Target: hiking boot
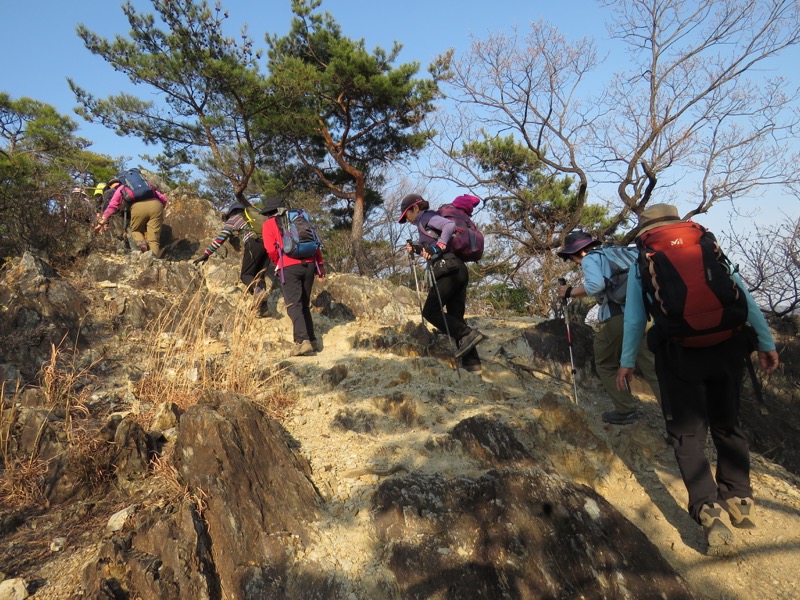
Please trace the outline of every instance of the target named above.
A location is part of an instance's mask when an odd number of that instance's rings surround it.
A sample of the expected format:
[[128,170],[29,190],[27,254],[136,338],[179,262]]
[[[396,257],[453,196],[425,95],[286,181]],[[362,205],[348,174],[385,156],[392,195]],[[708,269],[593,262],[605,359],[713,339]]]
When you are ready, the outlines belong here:
[[312,347],[315,352],[320,352],[322,351],[324,346],[323,343],[322,338],[317,338],[316,340],[312,340],[311,343]]
[[458,349],[455,355],[455,359],[460,359],[468,353],[486,338],[481,332],[476,329],[472,329],[469,333],[457,341],[457,345]]
[[255,313],[256,318],[267,318],[272,316],[267,302],[266,300],[261,302],[258,306],[256,310],[256,315]]
[[733,497],[725,500],[724,507],[729,514],[731,523],[734,527],[747,529],[755,527],[754,512],[754,501],[750,498],[745,498]]
[[139,251],[143,253],[148,251],[149,250],[149,246],[147,242],[143,241],[138,243],[138,247]]
[[482,369],[481,363],[476,363],[474,364],[462,364],[462,368],[467,371],[473,373],[477,374],[481,373]]
[[293,348],[290,349],[289,356],[304,356],[310,354],[314,352],[314,348],[309,340],[304,340],[303,342],[295,344]]
[[699,514],[699,520],[704,532],[707,544],[707,554],[716,556],[727,555],[733,552],[734,537],[733,532],[726,526],[722,520],[723,509],[721,505],[717,503],[704,505]]
[[635,423],[639,418],[637,411],[624,412],[620,412],[616,411],[611,411],[602,413],[601,417],[604,422],[611,424],[622,425]]

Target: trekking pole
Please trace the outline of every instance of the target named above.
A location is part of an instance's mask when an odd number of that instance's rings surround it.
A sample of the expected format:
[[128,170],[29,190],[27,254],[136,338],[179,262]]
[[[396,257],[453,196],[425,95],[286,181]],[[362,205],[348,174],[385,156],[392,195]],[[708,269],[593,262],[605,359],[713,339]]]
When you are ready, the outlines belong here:
[[453,339],[450,334],[445,313],[443,304],[437,283],[432,271],[431,260],[427,260],[426,265],[430,278],[438,300],[444,323],[446,332],[451,350],[451,366],[456,372],[460,380],[460,374],[455,356],[456,352]]
[[[567,301],[566,297],[562,297],[562,306],[566,328],[571,368],[573,381],[574,393],[574,399],[576,406],[578,403],[578,398],[576,376],[576,372],[573,354],[573,350],[569,320],[567,306]],[[558,280],[560,285],[567,285],[566,279],[562,277]]]
[[[418,305],[420,310],[421,320],[422,325],[427,333],[427,326],[425,325],[425,321],[423,313],[423,307],[421,298],[421,294],[419,281],[417,273],[415,261],[413,260],[410,252],[407,252],[407,258],[413,272],[415,282],[415,286],[418,300]],[[412,240],[407,240],[408,245],[412,245]]]

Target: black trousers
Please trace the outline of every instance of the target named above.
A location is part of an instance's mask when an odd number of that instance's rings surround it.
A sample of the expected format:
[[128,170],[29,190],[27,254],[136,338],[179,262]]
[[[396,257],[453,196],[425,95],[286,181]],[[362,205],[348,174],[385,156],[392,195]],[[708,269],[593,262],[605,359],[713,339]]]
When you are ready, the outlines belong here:
[[[452,260],[459,266],[456,270],[442,276],[435,278],[436,288],[432,285],[422,310],[423,317],[441,332],[446,334],[449,329],[450,336],[457,341],[468,334],[471,330],[464,320],[466,306],[467,288],[469,280],[468,270],[464,262],[454,256]],[[464,366],[480,364],[479,356],[476,349],[473,349],[461,359]]]
[[311,261],[305,264],[297,264],[288,266],[283,269],[283,283],[281,284],[283,296],[288,314],[291,320],[293,329],[293,339],[296,344],[307,340],[312,341],[316,340],[310,308],[310,299],[316,272],[315,262]]
[[[745,362],[749,356],[744,335],[738,335],[728,341],[706,348],[684,348],[672,342],[661,343],[654,347],[656,373],[660,383],[662,396],[671,413],[671,421],[665,415],[666,429],[673,444],[674,452],[684,483],[689,495],[688,511],[696,521],[704,504],[723,500],[733,497],[753,497],[750,482],[750,463],[747,439],[739,425],[740,401]],[[716,474],[712,475],[710,463],[704,451],[709,430],[717,453]]]
[[245,242],[242,255],[242,259],[240,275],[240,280],[248,287],[248,291],[252,294],[257,286],[266,287],[264,283],[266,277],[265,273],[270,264],[270,260],[265,248],[262,240],[255,237],[251,237]]

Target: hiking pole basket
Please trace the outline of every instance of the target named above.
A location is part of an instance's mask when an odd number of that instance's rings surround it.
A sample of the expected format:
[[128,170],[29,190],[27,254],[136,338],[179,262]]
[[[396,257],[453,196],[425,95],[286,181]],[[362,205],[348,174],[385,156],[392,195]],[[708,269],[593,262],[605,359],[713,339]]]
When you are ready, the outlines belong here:
[[[568,312],[568,305],[566,297],[562,297],[562,307],[566,328],[568,345],[574,392],[574,401],[577,406],[578,402],[578,398],[576,376],[576,370],[574,361],[572,340],[571,335]],[[560,285],[567,285],[566,279],[562,277],[558,280]]]

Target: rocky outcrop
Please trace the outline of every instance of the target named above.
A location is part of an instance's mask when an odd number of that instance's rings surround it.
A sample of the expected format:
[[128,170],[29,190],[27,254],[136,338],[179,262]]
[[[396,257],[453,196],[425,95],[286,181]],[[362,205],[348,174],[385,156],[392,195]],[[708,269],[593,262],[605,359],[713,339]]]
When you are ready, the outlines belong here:
[[[388,479],[376,489],[372,502],[375,554],[391,576],[365,580],[361,593],[370,599],[452,597],[461,598],[648,597],[654,589],[667,599],[696,597],[644,535],[595,492],[535,465],[534,454],[509,426],[487,417],[471,417],[461,422],[450,431],[454,442],[486,468],[482,474],[460,477],[413,472]],[[188,489],[195,490],[194,500],[168,510],[145,509],[133,517],[129,528],[106,539],[97,558],[84,571],[83,585],[92,598],[121,598],[132,592],[154,598],[239,598],[247,600],[274,597],[299,600],[339,597],[346,586],[335,577],[318,572],[318,566],[302,558],[315,537],[313,525],[324,511],[307,463],[295,453],[285,432],[249,401],[233,396],[219,396],[190,408],[181,417],[175,456]]]
[[[534,468],[520,469],[511,467],[489,471],[478,477],[447,478],[437,475],[411,474],[388,481],[379,487],[374,499],[375,525],[379,540],[385,545],[385,563],[395,576],[400,598],[651,598],[655,589],[664,598],[695,598],[694,594],[641,532],[588,487],[577,486],[557,475]],[[518,449],[497,447],[504,454],[514,454]]]
[[169,194],[169,202],[166,207],[162,235],[163,249],[162,253],[164,258],[168,260],[187,260],[193,256],[197,256],[206,246],[221,227],[220,213],[216,210],[210,201],[198,197],[189,190],[177,189]]
[[412,291],[407,288],[396,286],[388,282],[366,278],[348,274],[342,274],[315,284],[314,292],[318,299],[313,301],[323,315],[344,320],[351,319],[369,319],[390,326],[403,326],[415,313],[419,314],[417,300]]
[[39,367],[50,354],[51,344],[59,345],[63,342],[68,346],[74,345],[78,340],[81,325],[89,310],[88,299],[70,283],[59,276],[46,261],[26,251],[21,258],[12,262],[11,266],[0,274],[0,364],[7,364],[3,371],[10,373],[21,372],[25,379],[32,379]]
[[181,415],[175,454],[178,469],[189,490],[194,490],[195,503],[185,502],[176,510],[161,511],[147,510],[133,518],[130,531],[123,535],[115,535],[103,545],[98,558],[85,571],[83,581],[85,590],[107,590],[96,597],[120,598],[123,593],[134,592],[154,598],[219,598],[222,589],[226,597],[245,598],[288,597],[286,590],[299,585],[294,567],[298,554],[311,540],[310,523],[320,516],[321,500],[311,481],[309,465],[292,450],[291,441],[279,425],[265,415],[249,400],[223,395],[191,407]]

